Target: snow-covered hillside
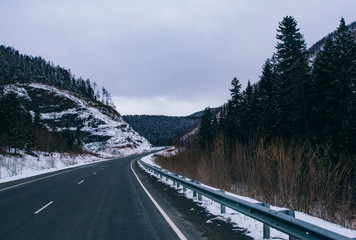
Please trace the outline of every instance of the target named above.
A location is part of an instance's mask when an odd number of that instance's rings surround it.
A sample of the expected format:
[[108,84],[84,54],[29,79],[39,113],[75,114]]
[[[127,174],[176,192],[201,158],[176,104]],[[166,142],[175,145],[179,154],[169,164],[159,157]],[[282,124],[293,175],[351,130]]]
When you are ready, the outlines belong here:
[[40,113],[41,119],[47,128],[51,130],[61,131],[68,128],[73,131],[79,129],[83,139],[84,149],[98,153],[116,155],[123,155],[145,151],[151,149],[151,144],[136,132],[125,122],[117,111],[112,108],[98,102],[87,100],[74,93],[44,84],[32,83],[28,84],[10,84],[4,87],[4,93],[15,92],[18,96],[22,105],[29,109],[33,117],[37,109]]

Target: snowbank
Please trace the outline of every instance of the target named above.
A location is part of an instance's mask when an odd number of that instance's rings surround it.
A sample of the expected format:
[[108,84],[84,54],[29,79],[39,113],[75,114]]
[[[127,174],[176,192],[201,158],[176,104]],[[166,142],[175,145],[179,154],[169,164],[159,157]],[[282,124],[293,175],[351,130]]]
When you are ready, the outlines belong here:
[[88,164],[95,162],[109,159],[110,155],[98,157],[89,154],[75,155],[55,153],[48,153],[40,152],[34,156],[26,154],[20,151],[20,155],[15,156],[13,155],[4,155],[0,154],[0,183],[5,182],[11,181],[32,176],[38,175],[63,169]]

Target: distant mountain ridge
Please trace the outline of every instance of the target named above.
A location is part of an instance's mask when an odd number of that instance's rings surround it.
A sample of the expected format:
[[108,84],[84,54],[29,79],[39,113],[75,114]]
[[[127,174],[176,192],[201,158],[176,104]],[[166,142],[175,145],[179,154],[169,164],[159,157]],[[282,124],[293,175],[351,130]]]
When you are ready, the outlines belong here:
[[[204,111],[200,111],[184,117],[155,115],[124,115],[123,118],[126,121],[140,134],[149,140],[152,144],[157,145],[171,145],[177,140],[194,130],[199,124]],[[211,111],[215,113],[219,111],[219,108],[213,108]]]
[[124,115],[123,119],[131,125],[133,129],[150,141],[154,145],[160,146],[165,145],[172,145],[176,139],[185,134],[188,130],[193,128],[199,123],[200,119],[199,117],[177,117],[169,116],[147,115]]

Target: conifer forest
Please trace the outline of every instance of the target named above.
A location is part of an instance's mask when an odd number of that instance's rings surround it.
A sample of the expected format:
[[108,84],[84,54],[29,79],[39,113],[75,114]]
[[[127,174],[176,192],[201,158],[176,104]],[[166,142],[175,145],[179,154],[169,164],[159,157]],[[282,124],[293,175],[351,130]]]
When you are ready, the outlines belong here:
[[275,53],[264,62],[259,82],[253,84],[249,83],[244,90],[238,78],[232,78],[230,90],[231,98],[217,115],[212,113],[209,107],[205,110],[197,136],[192,138],[190,142],[184,144],[186,150],[175,156],[159,161],[162,166],[190,177],[224,189],[253,197],[265,202],[305,211],[326,219],[335,221],[345,226],[355,226],[356,200],[356,40],[342,18],[335,34],[329,36],[323,47],[314,58],[310,57],[304,38],[297,25],[297,21],[291,16],[287,16],[279,24],[276,35],[277,41]]

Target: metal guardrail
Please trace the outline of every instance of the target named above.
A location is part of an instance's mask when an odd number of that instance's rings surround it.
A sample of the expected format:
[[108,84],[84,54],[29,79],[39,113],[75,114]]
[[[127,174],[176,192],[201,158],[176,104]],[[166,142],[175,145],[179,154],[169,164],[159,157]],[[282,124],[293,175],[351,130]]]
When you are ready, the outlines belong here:
[[169,179],[177,186],[182,185],[184,192],[187,188],[193,191],[193,195],[195,198],[198,194],[198,200],[202,200],[202,195],[212,200],[221,204],[221,212],[225,214],[225,207],[228,207],[245,215],[263,223],[264,224],[263,237],[265,239],[270,239],[270,227],[276,229],[289,235],[289,239],[295,239],[306,240],[313,239],[324,240],[328,239],[343,240],[348,240],[352,239],[304,221],[294,218],[294,211],[292,210],[277,211],[270,209],[268,203],[259,203],[257,204],[245,201],[226,194],[224,190],[214,190],[201,185],[201,183],[193,180],[186,180],[185,177],[172,173],[155,166],[153,166],[144,162],[140,159],[139,161],[146,169],[159,175],[159,177]]

